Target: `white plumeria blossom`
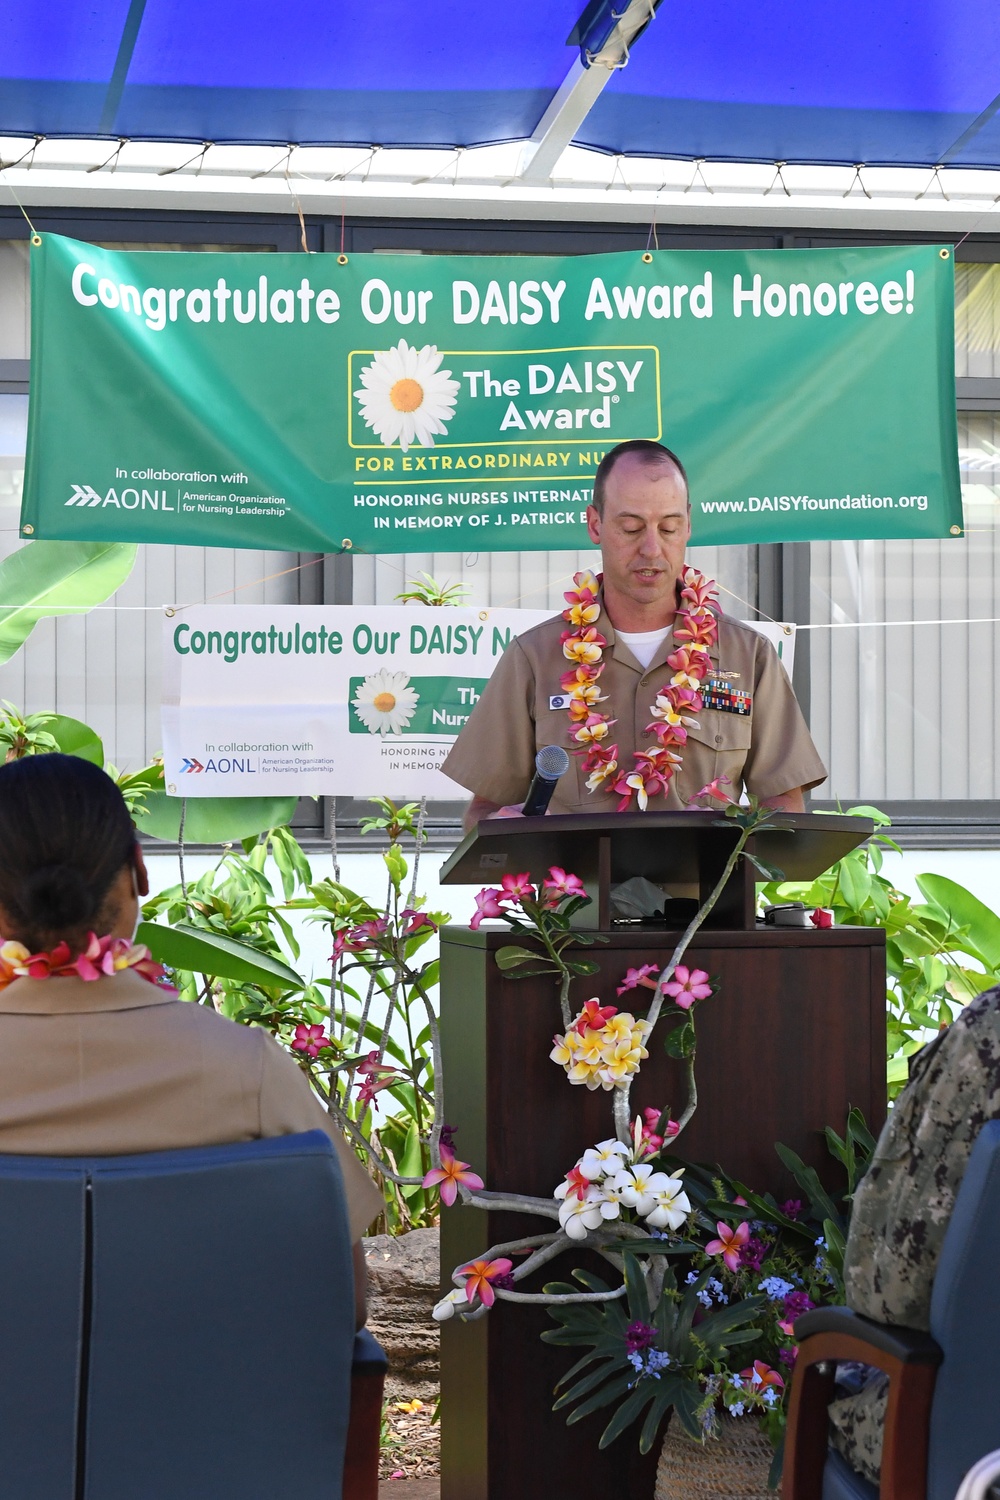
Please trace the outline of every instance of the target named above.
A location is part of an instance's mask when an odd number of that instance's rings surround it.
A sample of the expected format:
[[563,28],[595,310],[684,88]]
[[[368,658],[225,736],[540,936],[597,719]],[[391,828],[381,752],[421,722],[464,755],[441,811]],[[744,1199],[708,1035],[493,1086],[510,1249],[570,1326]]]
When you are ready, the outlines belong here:
[[655,1171],[652,1165],[637,1163],[624,1170],[613,1179],[613,1185],[621,1194],[620,1201],[626,1206],[634,1208],[644,1218],[657,1207],[656,1194],[670,1186],[672,1180],[666,1173]]
[[591,1189],[586,1199],[582,1201],[575,1195],[564,1199],[559,1210],[559,1224],[570,1239],[584,1239],[589,1231],[599,1228],[603,1222],[599,1190]]
[[679,1179],[683,1174],[683,1168],[668,1177],[666,1186],[658,1189],[653,1195],[655,1199],[655,1207],[645,1215],[647,1224],[656,1228],[668,1228],[674,1231],[680,1229],[691,1210],[691,1204]]
[[459,1304],[466,1303],[468,1299],[464,1289],[457,1289],[448,1293],[437,1303],[432,1311],[432,1318],[440,1323],[449,1319],[456,1313]]
[[371,734],[397,734],[407,727],[419,702],[419,695],[410,685],[410,677],[406,672],[383,669],[366,677],[356,690],[352,703],[356,713]]
[[622,1158],[629,1156],[629,1148],[617,1139],[608,1139],[585,1151],[578,1164],[579,1171],[592,1182],[605,1176],[615,1174],[621,1170]]
[[460,383],[451,377],[451,371],[440,369],[442,357],[435,346],[411,347],[401,338],[396,347],[375,353],[372,362],[360,371],[361,388],[354,392],[364,421],[377,435],[385,446],[399,445],[404,453],[413,442],[433,447],[435,434],[448,435],[445,423],[453,417]]
[[603,1220],[611,1220],[619,1217],[621,1208],[631,1206],[626,1203],[623,1195],[625,1190],[618,1185],[618,1176],[611,1178],[606,1178],[599,1187],[601,1213]]

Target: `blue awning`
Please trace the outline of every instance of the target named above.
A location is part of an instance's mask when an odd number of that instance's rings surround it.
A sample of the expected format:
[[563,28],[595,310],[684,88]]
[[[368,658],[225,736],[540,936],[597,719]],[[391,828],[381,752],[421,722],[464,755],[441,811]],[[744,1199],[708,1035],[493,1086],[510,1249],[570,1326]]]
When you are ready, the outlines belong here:
[[[132,0],[20,0],[3,12],[0,63],[0,134],[226,142],[458,147],[530,138],[578,54],[577,40],[592,40],[607,4],[568,0],[435,0],[431,5],[402,0]],[[666,4],[633,44],[628,64],[614,73],[577,131],[576,142],[600,151],[660,157],[860,164],[1000,166],[1000,7],[990,0],[831,0],[702,0],[699,5]]]

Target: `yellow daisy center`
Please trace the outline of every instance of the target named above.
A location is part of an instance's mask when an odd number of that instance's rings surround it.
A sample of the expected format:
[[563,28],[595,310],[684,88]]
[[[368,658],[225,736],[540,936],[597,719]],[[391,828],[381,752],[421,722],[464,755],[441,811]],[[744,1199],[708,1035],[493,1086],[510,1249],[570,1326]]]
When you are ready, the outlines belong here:
[[376,710],[381,713],[389,713],[396,707],[396,699],[394,695],[387,691],[376,694],[373,700],[373,705]]
[[403,378],[394,384],[390,392],[390,400],[393,407],[399,412],[411,412],[419,408],[424,398],[424,392],[422,386],[415,380],[411,378]]

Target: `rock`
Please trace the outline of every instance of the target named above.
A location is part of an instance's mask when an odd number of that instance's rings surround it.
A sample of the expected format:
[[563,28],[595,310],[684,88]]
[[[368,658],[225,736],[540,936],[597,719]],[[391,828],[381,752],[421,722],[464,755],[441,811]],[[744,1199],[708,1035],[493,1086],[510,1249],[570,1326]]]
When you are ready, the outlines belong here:
[[439,1378],[439,1326],[430,1315],[440,1295],[440,1265],[439,1232],[436,1228],[415,1230],[401,1236],[377,1235],[363,1241],[368,1274],[368,1327],[385,1349],[389,1360],[389,1391],[405,1398],[434,1399]]

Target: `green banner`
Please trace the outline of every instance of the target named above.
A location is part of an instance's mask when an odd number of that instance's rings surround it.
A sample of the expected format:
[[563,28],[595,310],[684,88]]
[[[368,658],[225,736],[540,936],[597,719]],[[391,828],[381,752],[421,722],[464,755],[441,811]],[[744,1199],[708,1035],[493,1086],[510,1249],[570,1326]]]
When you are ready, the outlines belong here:
[[671,251],[557,258],[117,252],[47,234],[32,251],[32,365],[22,535],[45,538],[198,544],[292,550],[441,551],[573,548],[588,545],[583,521],[596,467],[606,450],[626,438],[658,438],[679,453],[689,470],[696,544],[961,535],[962,526],[954,393],[952,253],[946,246],[784,251]]

